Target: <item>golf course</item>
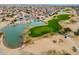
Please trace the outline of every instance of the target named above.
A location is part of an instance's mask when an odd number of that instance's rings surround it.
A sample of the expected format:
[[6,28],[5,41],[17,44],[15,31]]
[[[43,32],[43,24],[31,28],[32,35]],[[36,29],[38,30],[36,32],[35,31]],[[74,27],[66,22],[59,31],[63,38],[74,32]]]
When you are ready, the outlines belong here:
[[57,32],[61,29],[62,29],[61,25],[58,23],[62,20],[69,20],[70,19],[70,15],[68,14],[59,14],[61,15],[57,15],[56,17],[51,18],[51,20],[49,20],[47,25],[41,26],[37,26],[30,29],[29,31],[29,33],[30,31],[29,36],[35,37],[38,37],[43,35],[47,33],[53,32]]

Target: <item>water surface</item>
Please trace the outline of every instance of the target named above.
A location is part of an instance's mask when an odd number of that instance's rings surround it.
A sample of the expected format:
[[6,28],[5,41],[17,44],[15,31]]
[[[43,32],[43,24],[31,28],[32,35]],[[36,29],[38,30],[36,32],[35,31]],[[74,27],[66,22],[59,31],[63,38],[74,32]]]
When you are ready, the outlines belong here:
[[7,26],[1,30],[4,32],[4,37],[3,42],[6,47],[11,48],[17,48],[21,46],[22,44],[22,40],[23,42],[22,37],[22,33],[24,29],[28,27],[28,25],[31,26],[37,26],[44,25],[44,23],[40,21],[33,19],[34,20],[30,20],[32,21],[26,24],[25,24],[11,25]]

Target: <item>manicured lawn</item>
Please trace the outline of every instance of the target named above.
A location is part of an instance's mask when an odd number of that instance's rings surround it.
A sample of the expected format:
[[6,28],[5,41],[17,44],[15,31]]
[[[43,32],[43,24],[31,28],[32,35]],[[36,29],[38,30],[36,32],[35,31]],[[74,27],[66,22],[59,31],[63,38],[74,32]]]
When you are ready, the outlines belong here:
[[70,18],[68,14],[60,14],[62,15],[58,15],[57,18],[59,21],[62,20],[68,20]]
[[62,14],[57,16],[51,20],[48,21],[48,27],[52,29],[53,32],[57,32],[62,28],[59,24],[58,22],[62,20],[68,20],[70,18],[68,14]]
[[51,20],[48,22],[48,26],[53,32],[57,32],[62,28],[58,23],[58,22]]
[[51,19],[52,20],[56,20],[54,21],[58,22],[62,20],[68,20],[70,18],[68,14],[62,14],[60,15],[59,15]]
[[39,26],[37,27],[32,28],[28,31],[30,31],[30,34],[29,35],[33,37],[37,37],[45,34],[50,32],[50,28],[49,30],[48,26]]
[[46,26],[47,25],[43,26],[39,26],[32,28],[29,30],[30,34],[29,35],[33,37],[36,37],[41,36],[47,33],[52,32],[57,32],[62,28],[58,22],[62,20],[68,20],[70,18],[68,14],[61,14],[63,15],[59,15],[52,19],[48,21],[48,25]]

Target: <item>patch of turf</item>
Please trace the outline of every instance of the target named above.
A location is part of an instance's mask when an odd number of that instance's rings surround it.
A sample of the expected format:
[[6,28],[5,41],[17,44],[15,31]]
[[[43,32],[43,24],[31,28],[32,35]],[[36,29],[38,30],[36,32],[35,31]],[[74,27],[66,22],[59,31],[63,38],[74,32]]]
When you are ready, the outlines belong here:
[[29,35],[33,37],[36,37],[41,36],[45,34],[50,32],[50,28],[49,30],[48,26],[40,26],[32,28],[28,31],[30,31],[30,34]]
[[39,26],[32,28],[28,31],[30,31],[30,34],[29,35],[33,37],[36,37],[41,36],[52,31],[53,32],[57,32],[62,28],[59,24],[58,22],[62,20],[68,20],[70,18],[68,14],[63,14],[59,15],[48,21],[48,25],[46,26],[47,25],[43,26]]

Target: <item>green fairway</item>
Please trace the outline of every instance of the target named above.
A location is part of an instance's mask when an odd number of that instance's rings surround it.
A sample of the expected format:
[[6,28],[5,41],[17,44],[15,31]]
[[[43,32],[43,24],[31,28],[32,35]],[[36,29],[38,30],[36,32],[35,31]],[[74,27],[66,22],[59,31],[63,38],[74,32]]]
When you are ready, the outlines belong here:
[[37,37],[45,34],[50,32],[50,28],[49,30],[48,26],[40,26],[36,27],[30,29],[30,34],[29,35],[33,37]]
[[34,27],[29,30],[30,32],[30,34],[29,35],[33,37],[36,37],[41,36],[47,33],[53,32],[57,32],[62,28],[58,22],[62,20],[68,20],[70,18],[68,14],[60,14],[62,15],[57,15],[57,16],[48,21],[48,25],[46,26],[47,25]]
[[57,18],[59,21],[62,20],[68,20],[70,18],[68,14],[60,14],[62,15],[58,15]]
[[51,20],[48,22],[48,27],[54,32],[58,32],[62,27],[55,21]]
[[62,28],[58,22],[62,20],[68,20],[70,18],[68,14],[63,14],[59,15],[52,19],[48,21],[48,27],[52,29],[53,32],[57,32]]

